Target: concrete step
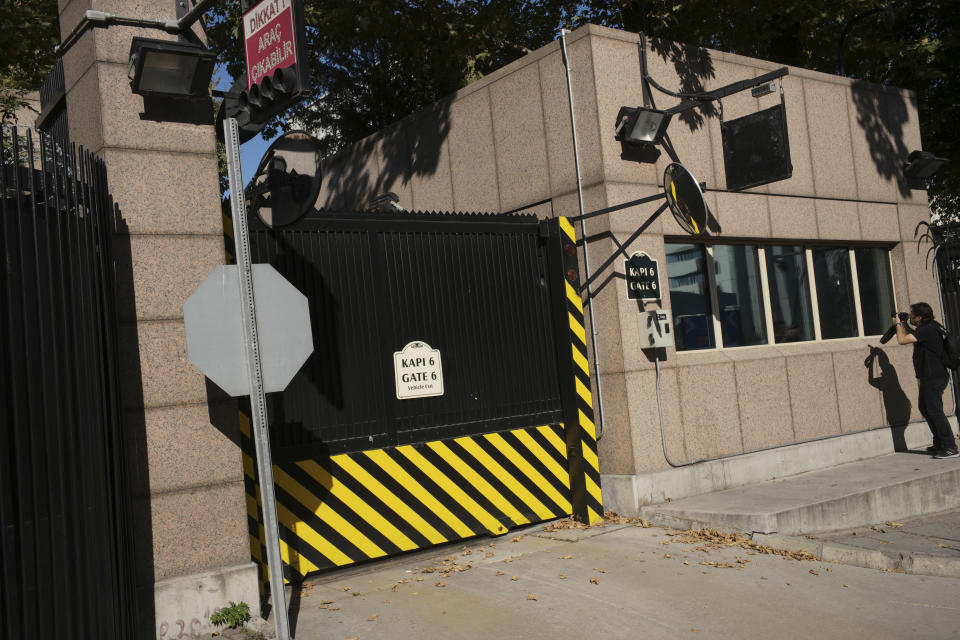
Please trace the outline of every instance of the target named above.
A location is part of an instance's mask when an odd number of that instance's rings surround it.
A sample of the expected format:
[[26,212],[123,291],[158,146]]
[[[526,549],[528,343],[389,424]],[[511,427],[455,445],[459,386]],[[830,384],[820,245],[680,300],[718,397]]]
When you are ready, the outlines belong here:
[[640,508],[640,515],[649,522],[679,528],[713,527],[729,531],[753,533],[792,535],[831,531],[938,512],[960,507],[960,458],[939,460],[915,451],[891,454],[766,482],[685,498]]

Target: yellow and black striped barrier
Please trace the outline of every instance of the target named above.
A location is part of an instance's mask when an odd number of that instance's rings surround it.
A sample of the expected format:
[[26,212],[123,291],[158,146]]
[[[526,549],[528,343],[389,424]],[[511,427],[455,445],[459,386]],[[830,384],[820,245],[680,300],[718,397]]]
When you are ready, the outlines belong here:
[[[552,303],[563,412],[563,423],[529,426],[474,435],[274,464],[274,476],[282,558],[286,580],[298,581],[307,574],[484,534],[500,535],[515,527],[571,515],[588,524],[600,522],[603,512],[582,303],[576,286],[579,280],[574,229],[565,218],[543,222]],[[241,410],[240,421],[251,555],[260,566],[261,588],[265,588],[267,574],[260,500],[249,420]]]

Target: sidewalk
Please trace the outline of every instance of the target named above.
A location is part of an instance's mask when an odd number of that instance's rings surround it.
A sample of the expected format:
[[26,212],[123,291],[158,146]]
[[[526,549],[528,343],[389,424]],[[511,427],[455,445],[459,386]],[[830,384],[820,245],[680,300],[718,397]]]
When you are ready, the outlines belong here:
[[[391,640],[511,638],[578,639],[585,637],[622,638],[838,638],[956,638],[960,609],[955,596],[960,579],[922,576],[830,563],[801,550],[779,552],[744,535],[678,531],[620,518],[620,522],[589,528],[563,528],[565,521],[513,532],[499,538],[482,538],[317,576],[290,592],[290,619],[295,639]],[[889,526],[904,535],[953,534],[949,529],[960,515],[955,512],[941,520]],[[260,628],[271,638],[274,626],[271,620]],[[955,557],[956,550],[938,547],[945,556]],[[811,550],[823,541],[803,539]]]

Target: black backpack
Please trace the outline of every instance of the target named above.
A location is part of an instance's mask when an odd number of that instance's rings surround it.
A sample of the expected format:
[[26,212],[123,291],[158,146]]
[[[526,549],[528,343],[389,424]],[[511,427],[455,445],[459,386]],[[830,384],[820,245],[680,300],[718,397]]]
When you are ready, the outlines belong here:
[[960,337],[947,331],[942,325],[936,322],[936,326],[943,339],[943,349],[941,355],[941,363],[949,370],[955,370],[960,368]]

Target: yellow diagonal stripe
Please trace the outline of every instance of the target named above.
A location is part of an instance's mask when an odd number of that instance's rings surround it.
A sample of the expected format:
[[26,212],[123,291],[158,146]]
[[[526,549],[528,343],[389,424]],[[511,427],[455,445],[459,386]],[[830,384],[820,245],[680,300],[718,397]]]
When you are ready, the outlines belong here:
[[[307,524],[303,522],[283,505],[277,501],[277,513],[278,521],[292,531],[299,538],[308,544],[336,565],[345,565],[354,561]],[[318,569],[304,557],[303,561],[314,567],[308,571]]]
[[410,475],[382,450],[366,451],[365,453],[369,457],[409,491],[433,513],[437,515],[461,537],[468,537],[476,534],[468,527],[432,494]]
[[584,443],[582,443],[582,449],[584,462],[594,469],[598,469],[598,459],[597,454],[593,451]]
[[415,465],[435,482],[460,505],[461,505],[490,532],[496,534],[504,533],[506,530],[504,526],[443,473],[424,457],[412,446],[407,445],[398,447],[397,450],[405,456]]
[[585,329],[583,325],[576,319],[572,313],[568,312],[569,322],[570,327],[574,334],[579,338],[581,342],[585,344]]
[[250,425],[249,417],[242,412],[238,412],[238,421],[240,430],[242,434],[248,438],[252,437],[251,436]]
[[594,525],[599,523],[603,520],[601,516],[594,511],[591,507],[588,507],[588,513],[589,525]]
[[387,555],[384,551],[329,505],[321,500],[279,467],[274,466],[274,479],[277,485],[283,489],[299,503],[311,511],[321,520],[328,524],[352,544],[369,557],[373,558]]
[[500,434],[493,433],[483,436],[490,442],[528,478],[534,482],[556,505],[566,512],[570,510],[571,506],[568,499],[558,492],[549,481],[526,460],[520,453],[504,440]]
[[391,491],[367,472],[347,455],[338,455],[330,458],[337,464],[364,486],[399,516],[413,527],[431,542],[437,544],[448,541],[438,531]]
[[570,281],[565,281],[566,287],[566,292],[568,300],[576,307],[582,316],[583,313],[583,307],[581,298],[574,287],[568,282]]
[[568,237],[568,238],[574,242],[576,241],[576,236],[574,228],[566,218],[562,216],[558,218],[559,227]]
[[592,397],[591,390],[587,386],[583,384],[579,378],[575,377],[576,389],[577,392],[590,408],[592,409]]
[[255,479],[254,466],[254,462],[251,456],[244,452],[242,455],[242,464],[244,472],[251,480]]
[[548,509],[508,471],[504,469],[501,465],[482,449],[476,441],[468,437],[456,438],[457,443],[473,456],[490,471],[511,491],[533,510],[536,515],[543,519],[551,518],[554,514]]
[[250,546],[251,556],[258,562],[262,562],[261,553],[261,545],[260,540],[251,534],[248,534],[250,539]]
[[581,427],[589,438],[596,440],[596,433],[595,426],[592,420],[585,415],[582,410],[578,409],[579,421]]
[[566,446],[564,442],[551,427],[547,426],[537,428],[540,432],[558,451],[565,460],[567,457],[567,453]]
[[586,475],[585,477],[587,492],[600,504],[602,504],[602,497],[601,492],[599,486],[595,483],[593,479]]
[[443,442],[435,441],[427,444],[431,448],[478,490],[505,515],[518,524],[525,524],[531,522],[518,511],[491,485],[448,448]]
[[[302,575],[319,570],[319,568],[298,552],[290,547],[285,541],[280,540],[281,558],[283,562]],[[284,577],[283,584],[288,584],[289,580]],[[269,574],[267,581],[269,583]]]
[[577,366],[585,373],[589,375],[587,358],[585,357],[575,345],[571,344],[573,359]]
[[526,430],[517,430],[513,432],[517,437],[544,466],[560,480],[563,485],[569,489],[569,476],[567,470],[562,467],[547,451],[543,449],[539,443],[534,440]]
[[312,460],[307,460],[296,463],[299,467],[330,492],[330,494],[345,504],[366,522],[370,524],[403,551],[417,548],[416,544],[344,484],[332,476],[328,471]]

